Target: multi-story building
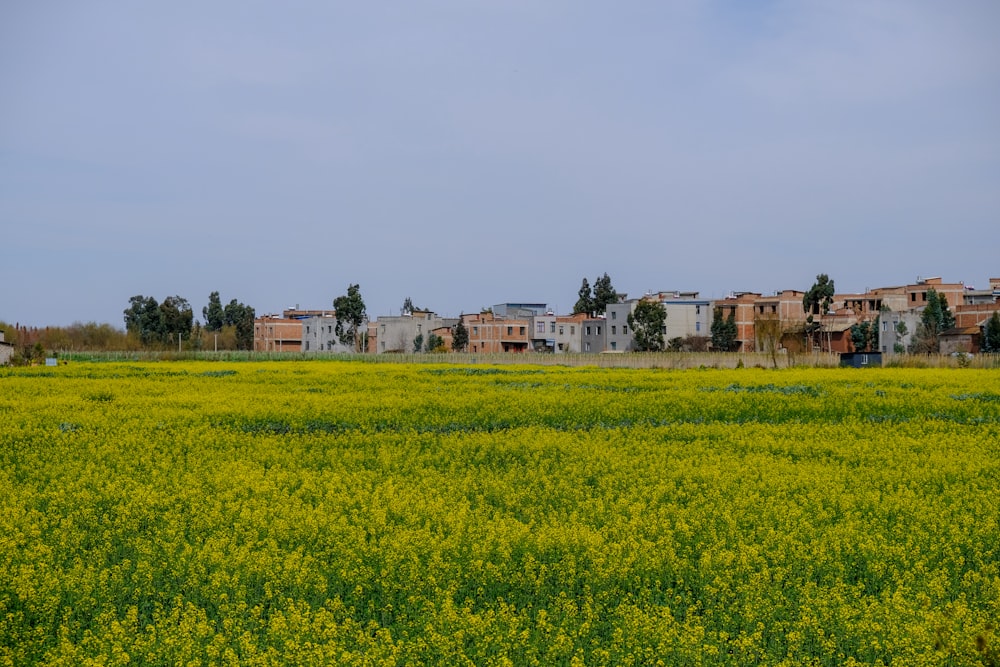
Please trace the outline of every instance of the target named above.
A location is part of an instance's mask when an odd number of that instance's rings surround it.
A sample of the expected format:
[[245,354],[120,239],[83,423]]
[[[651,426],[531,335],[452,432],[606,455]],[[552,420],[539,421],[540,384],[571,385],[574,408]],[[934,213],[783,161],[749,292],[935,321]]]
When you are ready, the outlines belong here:
[[581,352],[586,353],[599,353],[605,351],[606,347],[606,321],[603,317],[583,319],[580,324],[581,328]]
[[709,338],[712,318],[712,301],[705,299],[701,299],[698,292],[667,291],[658,293],[658,300],[664,305],[666,313],[666,326],[664,337],[666,343],[679,338],[683,339],[691,337],[698,338]]
[[736,327],[736,352],[752,352],[756,350],[756,334],[754,324],[756,299],[761,297],[761,293],[749,292],[736,292],[722,299],[712,302],[712,309],[718,309],[723,320],[727,319],[732,313]]
[[558,353],[579,353],[583,350],[581,344],[582,338],[582,323],[590,317],[586,314],[580,313],[575,315],[561,316],[556,316],[555,351]]
[[529,348],[529,329],[531,320],[527,318],[500,318],[492,311],[487,310],[480,313],[463,315],[462,320],[469,334],[469,344],[468,351],[474,353],[526,352]]
[[[373,326],[369,325],[368,351],[376,353],[408,353],[422,350],[431,334],[439,335],[438,330],[452,327],[459,322],[459,318],[443,318],[431,311],[416,310],[411,313],[395,316],[379,316]],[[421,344],[421,350],[415,349],[418,339]]]
[[331,314],[326,315],[309,317],[301,320],[302,334],[301,352],[326,352],[349,353],[355,351],[353,345],[345,345],[339,341],[336,330],[337,318]]
[[[628,323],[628,316],[634,312],[639,300],[634,299],[606,305],[604,324],[604,350],[618,352],[635,351],[635,346],[634,336]],[[602,325],[598,324],[595,329],[600,329]],[[595,335],[601,335],[598,330]]]
[[331,316],[335,315],[335,310],[302,310],[297,307],[283,310],[282,315],[271,314],[263,315],[255,319],[254,328],[254,350],[264,352],[297,352],[302,350],[302,322],[309,317],[324,316]]

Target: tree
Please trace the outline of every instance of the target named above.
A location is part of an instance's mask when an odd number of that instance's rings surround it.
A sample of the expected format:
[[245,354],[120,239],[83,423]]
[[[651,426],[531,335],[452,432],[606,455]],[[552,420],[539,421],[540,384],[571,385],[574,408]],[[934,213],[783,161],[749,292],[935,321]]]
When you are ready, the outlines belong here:
[[765,318],[760,318],[755,320],[755,329],[756,337],[760,343],[761,349],[770,355],[774,368],[778,368],[777,357],[778,351],[781,346],[782,331],[781,322],[777,317],[769,317]]
[[573,314],[584,313],[591,316],[595,312],[594,301],[589,283],[586,277],[584,277],[578,294],[579,297],[573,309]]
[[208,305],[203,308],[202,314],[205,321],[205,330],[211,332],[217,332],[221,330],[225,322],[224,310],[221,301],[219,291],[213,291],[209,296]]
[[444,351],[444,339],[432,332],[428,334],[425,347],[425,351],[429,353],[441,351]]
[[933,288],[928,288],[926,304],[921,313],[921,320],[914,334],[910,349],[911,353],[924,354],[936,353],[940,351],[940,334],[955,326],[955,319],[948,306],[946,296],[940,294]]
[[593,291],[593,312],[597,313],[601,313],[605,311],[607,306],[618,302],[619,296],[612,285],[609,274],[605,273],[595,281]]
[[146,297],[142,295],[137,295],[130,298],[130,307],[124,310],[124,319],[127,332],[137,337],[143,345],[149,345],[162,340],[163,332],[162,312],[157,301],[154,297]]
[[869,336],[869,322],[865,322],[853,324],[850,329],[850,337],[853,347],[856,352],[862,352],[867,351]]
[[803,297],[803,310],[807,314],[805,331],[810,343],[810,348],[814,345],[813,336],[821,329],[821,323],[813,320],[816,315],[822,316],[828,312],[835,293],[834,281],[826,274],[817,274],[815,283]]
[[458,322],[453,328],[452,333],[452,349],[456,352],[463,352],[467,349],[469,341],[468,331],[461,318]]
[[1000,312],[994,311],[993,315],[987,321],[984,327],[982,351],[989,353],[1000,353]]
[[366,321],[366,314],[365,305],[360,292],[359,284],[350,284],[347,290],[347,294],[337,297],[332,304],[336,312],[336,334],[342,344],[352,346],[357,353],[363,351],[362,345],[363,339],[363,326]]
[[418,333],[413,340],[413,352],[418,353],[422,351],[424,340],[423,333]]
[[658,301],[644,299],[639,301],[634,310],[628,316],[627,321],[633,332],[633,337],[638,351],[661,351],[665,349],[664,333],[666,318],[666,310],[663,304]]
[[164,342],[175,341],[186,338],[190,341],[193,321],[193,311],[188,301],[181,296],[169,296],[159,305],[162,313],[162,337]]
[[713,319],[711,325],[711,342],[713,350],[724,352],[734,351],[736,349],[737,329],[735,322],[735,313],[731,310],[727,318],[722,318],[722,308],[715,308],[713,312]]

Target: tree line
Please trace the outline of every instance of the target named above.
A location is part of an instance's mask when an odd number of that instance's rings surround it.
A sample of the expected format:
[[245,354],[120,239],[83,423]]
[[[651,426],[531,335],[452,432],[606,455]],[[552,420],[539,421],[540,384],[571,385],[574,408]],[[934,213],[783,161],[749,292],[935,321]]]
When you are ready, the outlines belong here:
[[126,333],[142,347],[149,349],[226,349],[253,350],[255,309],[234,299],[223,307],[219,292],[213,290],[208,297],[208,304],[202,310],[205,326],[194,319],[193,309],[188,301],[180,296],[168,296],[160,302],[153,296],[137,295],[130,298],[128,307],[123,311]]

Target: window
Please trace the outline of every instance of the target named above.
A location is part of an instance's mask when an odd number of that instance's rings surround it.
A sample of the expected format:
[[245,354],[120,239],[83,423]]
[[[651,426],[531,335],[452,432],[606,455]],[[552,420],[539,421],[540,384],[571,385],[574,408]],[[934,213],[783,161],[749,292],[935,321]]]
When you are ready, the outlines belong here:
[[602,332],[600,326],[597,326],[596,329],[596,333],[599,337],[600,336]]
[[623,325],[622,330],[623,335],[627,335],[628,333],[628,327],[627,325]]
[[590,352],[591,351],[591,347],[589,342],[585,343],[585,350],[586,352]]
[[617,343],[614,341],[612,341],[611,344],[611,350],[616,350],[617,348]]
[[700,314],[700,305],[696,305],[696,314]]
[[478,335],[479,333],[479,327],[477,326],[473,326],[473,333],[474,335]]
[[700,321],[696,321],[696,332],[700,332],[700,327],[701,323]]
[[544,333],[545,328],[544,324],[546,323],[540,321],[536,323],[536,332],[542,334],[540,333]]
[[310,332],[310,327],[308,324],[306,327],[306,333],[309,334]]
[[332,334],[333,332],[333,327],[332,325],[328,325],[328,334]]
[[571,335],[575,335],[575,325],[571,325],[570,329],[570,333]]
[[554,321],[550,323],[550,333],[555,333],[556,329],[556,324]]
[[512,335],[513,327],[511,326],[507,326],[506,330],[507,336]]
[[310,347],[310,343],[309,341],[305,341],[305,350],[308,351],[309,351]]
[[525,328],[526,327],[523,326],[519,327],[519,335],[522,335],[522,337],[525,333]]
[[617,333],[617,329],[616,325],[612,325],[611,328],[611,333],[612,335],[616,335]]
[[591,334],[591,328],[590,326],[586,326],[585,329],[585,334],[588,336],[592,335]]
[[614,320],[617,318],[617,311],[612,311],[611,314],[611,319]]
[[559,335],[563,335],[564,333],[564,326],[560,325],[559,328],[559,332],[558,330]]

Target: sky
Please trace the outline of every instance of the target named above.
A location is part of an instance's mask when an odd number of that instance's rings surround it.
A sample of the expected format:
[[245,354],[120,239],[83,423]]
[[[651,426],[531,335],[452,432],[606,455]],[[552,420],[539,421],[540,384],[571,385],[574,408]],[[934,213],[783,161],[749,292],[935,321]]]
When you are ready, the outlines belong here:
[[639,1],[546,0],[381,2],[219,0],[218,2],[4,2],[0,8],[0,320],[34,326],[95,322],[121,326],[131,295],[185,297],[199,319],[212,290],[269,314],[291,307],[324,309],[358,282],[370,317],[398,314],[405,298],[448,317],[504,302],[542,302],[562,314],[571,311],[581,284],[608,272],[618,292],[693,291],[714,299],[735,291],[808,290],[819,273],[829,273],[841,293],[935,277],[981,287],[1000,272],[1000,5],[995,0]]

